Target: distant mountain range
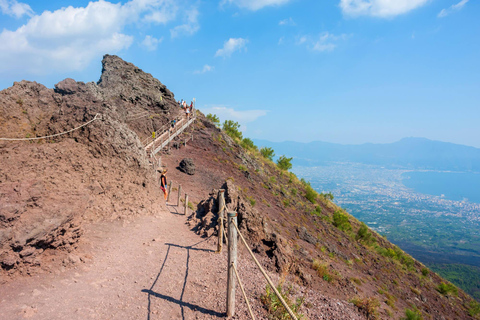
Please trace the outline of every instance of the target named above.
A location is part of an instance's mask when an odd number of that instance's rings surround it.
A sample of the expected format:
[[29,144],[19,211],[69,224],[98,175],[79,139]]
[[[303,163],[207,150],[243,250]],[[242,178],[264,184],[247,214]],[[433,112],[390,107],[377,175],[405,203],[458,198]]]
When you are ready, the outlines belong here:
[[264,146],[274,148],[276,156],[285,155],[289,157],[293,157],[292,164],[306,166],[314,166],[329,162],[352,162],[398,168],[417,169],[462,171],[480,171],[480,149],[472,147],[421,138],[404,138],[397,142],[384,144],[367,143],[359,145],[346,145],[317,141],[306,143],[288,141],[284,142],[272,142],[264,140],[254,140],[255,144],[260,147]]

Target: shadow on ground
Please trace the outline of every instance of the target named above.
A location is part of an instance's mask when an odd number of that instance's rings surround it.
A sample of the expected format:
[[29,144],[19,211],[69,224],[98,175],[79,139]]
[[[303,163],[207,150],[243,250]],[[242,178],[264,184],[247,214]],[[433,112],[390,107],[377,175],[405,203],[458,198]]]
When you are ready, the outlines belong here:
[[[185,320],[185,308],[188,308],[193,311],[209,315],[213,315],[219,317],[225,317],[226,314],[202,307],[198,305],[187,302],[183,300],[185,289],[187,284],[189,271],[190,253],[191,250],[195,251],[214,252],[214,250],[198,248],[194,247],[208,240],[208,238],[189,246],[185,246],[169,243],[164,244],[168,246],[165,257],[158,273],[154,281],[149,289],[143,289],[142,292],[147,293],[148,297],[147,319],[151,320],[151,310],[152,298],[162,299],[180,306],[182,316],[182,320]],[[183,249],[186,249],[187,253],[186,267],[184,280],[180,298],[180,300],[154,291],[154,289],[161,277],[161,275],[168,259],[171,247]]]

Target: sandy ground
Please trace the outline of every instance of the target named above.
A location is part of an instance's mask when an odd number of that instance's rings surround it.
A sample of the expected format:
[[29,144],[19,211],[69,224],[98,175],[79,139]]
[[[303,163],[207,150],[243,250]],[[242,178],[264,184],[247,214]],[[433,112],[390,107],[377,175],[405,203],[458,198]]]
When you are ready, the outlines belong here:
[[69,257],[75,268],[62,268],[57,274],[39,275],[3,285],[0,294],[0,318],[5,319],[194,319],[214,319],[225,316],[225,291],[211,288],[225,287],[226,256],[213,253],[216,248],[215,240],[202,239],[189,230],[185,223],[185,216],[177,214],[177,207],[167,206],[170,212],[162,210],[155,216],[137,218],[131,222],[101,223],[88,226],[83,244],[87,252],[91,251],[91,258],[82,263],[75,255]]

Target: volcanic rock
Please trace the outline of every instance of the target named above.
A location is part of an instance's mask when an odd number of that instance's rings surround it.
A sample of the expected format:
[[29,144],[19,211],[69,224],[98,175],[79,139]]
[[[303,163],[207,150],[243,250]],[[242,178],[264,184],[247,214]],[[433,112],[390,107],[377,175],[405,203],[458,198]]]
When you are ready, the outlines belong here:
[[182,160],[179,165],[179,169],[183,172],[190,175],[194,175],[195,173],[195,165],[192,159],[190,158],[186,158]]

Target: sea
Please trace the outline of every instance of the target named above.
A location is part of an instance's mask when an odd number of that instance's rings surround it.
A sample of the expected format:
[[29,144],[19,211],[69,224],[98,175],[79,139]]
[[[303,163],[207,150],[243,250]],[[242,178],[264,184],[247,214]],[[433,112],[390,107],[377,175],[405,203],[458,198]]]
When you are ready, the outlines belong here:
[[450,200],[459,201],[466,201],[474,203],[480,203],[480,173],[470,173],[427,171],[410,171],[402,174],[402,183],[407,187],[419,193],[437,196]]

